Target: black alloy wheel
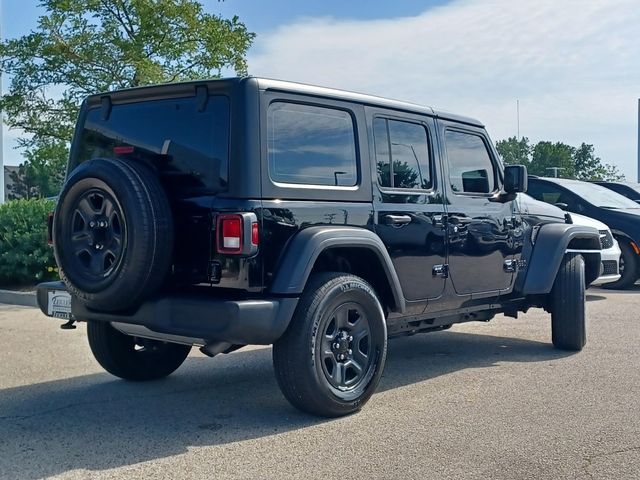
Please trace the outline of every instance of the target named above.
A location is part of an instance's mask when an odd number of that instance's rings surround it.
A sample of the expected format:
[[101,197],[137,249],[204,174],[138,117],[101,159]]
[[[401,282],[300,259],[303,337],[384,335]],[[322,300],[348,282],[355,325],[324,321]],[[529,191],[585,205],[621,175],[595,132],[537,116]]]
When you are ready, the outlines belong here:
[[328,315],[324,323],[323,335],[317,355],[321,358],[318,363],[322,368],[323,374],[338,395],[345,396],[348,392],[356,390],[370,375],[373,364],[373,355],[371,355],[371,330],[366,312],[356,303],[350,302],[340,305]]
[[71,221],[66,225],[69,230],[66,236],[72,240],[62,247],[68,249],[68,257],[73,264],[72,268],[83,277],[87,285],[92,285],[92,290],[101,286],[120,266],[127,239],[127,228],[125,218],[120,206],[108,189],[98,188],[92,188],[79,196],[74,206]]
[[275,374],[281,390],[289,402],[302,411],[326,417],[337,417],[358,411],[371,397],[380,381],[386,357],[387,345],[387,331],[383,308],[373,288],[363,279],[353,275],[337,272],[327,272],[313,275],[307,283],[287,331],[273,346],[273,358]]

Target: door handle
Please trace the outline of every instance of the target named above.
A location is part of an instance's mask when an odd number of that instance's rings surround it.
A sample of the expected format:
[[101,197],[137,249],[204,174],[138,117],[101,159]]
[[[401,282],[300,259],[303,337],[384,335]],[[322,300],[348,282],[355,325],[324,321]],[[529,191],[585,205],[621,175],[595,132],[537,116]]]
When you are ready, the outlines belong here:
[[473,219],[468,217],[454,216],[453,216],[449,218],[449,222],[454,225],[463,226],[465,226],[471,223],[472,223]]
[[411,223],[412,219],[410,215],[385,215],[385,224],[393,226],[400,226],[405,225]]

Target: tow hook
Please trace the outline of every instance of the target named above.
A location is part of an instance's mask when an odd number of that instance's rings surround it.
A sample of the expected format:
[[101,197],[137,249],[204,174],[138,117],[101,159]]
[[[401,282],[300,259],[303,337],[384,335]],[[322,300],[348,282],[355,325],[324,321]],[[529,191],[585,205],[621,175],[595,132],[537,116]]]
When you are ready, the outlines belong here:
[[59,327],[64,330],[76,329],[77,327],[74,325],[75,321],[76,320],[70,319]]

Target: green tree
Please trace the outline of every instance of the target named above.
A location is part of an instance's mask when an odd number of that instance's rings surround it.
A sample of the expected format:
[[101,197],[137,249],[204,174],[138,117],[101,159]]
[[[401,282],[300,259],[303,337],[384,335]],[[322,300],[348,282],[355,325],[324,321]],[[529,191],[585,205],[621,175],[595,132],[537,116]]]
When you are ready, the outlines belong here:
[[[238,74],[246,73],[246,53],[255,37],[237,17],[227,19],[204,12],[200,2],[191,0],[43,0],[39,4],[44,10],[35,30],[20,38],[7,40],[0,44],[0,69],[12,78],[8,93],[0,99],[0,108],[4,113],[8,127],[22,129],[27,135],[19,141],[19,147],[26,151],[26,165],[39,162],[34,168],[39,172],[48,168],[52,178],[60,178],[80,103],[85,96],[99,92],[148,84],[204,78],[219,77],[224,70],[231,69]],[[38,185],[42,192],[50,187]]]
[[11,180],[11,185],[9,185],[6,194],[8,199],[12,200],[37,198],[39,196],[35,178],[31,169],[28,164],[24,163],[19,165],[17,171],[13,171],[8,175]]
[[64,179],[67,156],[67,146],[65,142],[48,139],[39,142],[38,148],[28,149],[25,154],[27,160],[20,165],[17,172],[12,172],[11,177],[13,184],[9,193],[9,199],[26,198],[44,198],[56,196]]
[[576,178],[583,180],[605,180],[616,181],[623,180],[624,176],[618,170],[616,166],[603,163],[600,157],[595,156],[594,149],[594,145],[583,143],[574,151],[574,159],[576,174]]
[[554,143],[547,141],[540,141],[533,148],[529,171],[532,175],[548,176],[552,176],[553,172],[552,168],[559,167],[558,176],[569,178],[575,178],[576,171],[573,157],[575,149],[569,145],[559,142]]
[[604,164],[604,172],[601,178],[597,180],[616,181],[625,181],[625,175],[621,173],[615,165],[608,164]]
[[587,180],[601,179],[605,173],[605,170],[600,158],[595,156],[593,145],[587,144],[583,142],[580,147],[576,148],[573,155],[577,180],[578,179]]
[[529,166],[532,147],[530,146],[528,138],[524,137],[519,140],[515,137],[510,137],[510,138],[496,142],[496,147],[498,152],[506,165],[522,165]]
[[496,142],[496,149],[506,164],[521,164],[526,166],[529,174],[543,176],[550,176],[554,174],[553,168],[558,167],[558,176],[568,178],[575,178],[583,180],[623,180],[624,177],[614,165],[603,163],[600,157],[595,156],[594,146],[583,142],[578,149],[561,142],[542,141],[532,146],[526,137],[519,140],[514,137]]

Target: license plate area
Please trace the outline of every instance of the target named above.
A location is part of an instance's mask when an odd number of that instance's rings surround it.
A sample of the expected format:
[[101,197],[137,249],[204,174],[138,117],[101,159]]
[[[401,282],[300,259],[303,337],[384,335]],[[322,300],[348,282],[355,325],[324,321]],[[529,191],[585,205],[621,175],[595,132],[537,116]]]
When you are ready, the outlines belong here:
[[71,296],[67,291],[61,290],[52,290],[47,292],[47,315],[56,318],[67,320],[71,319]]

